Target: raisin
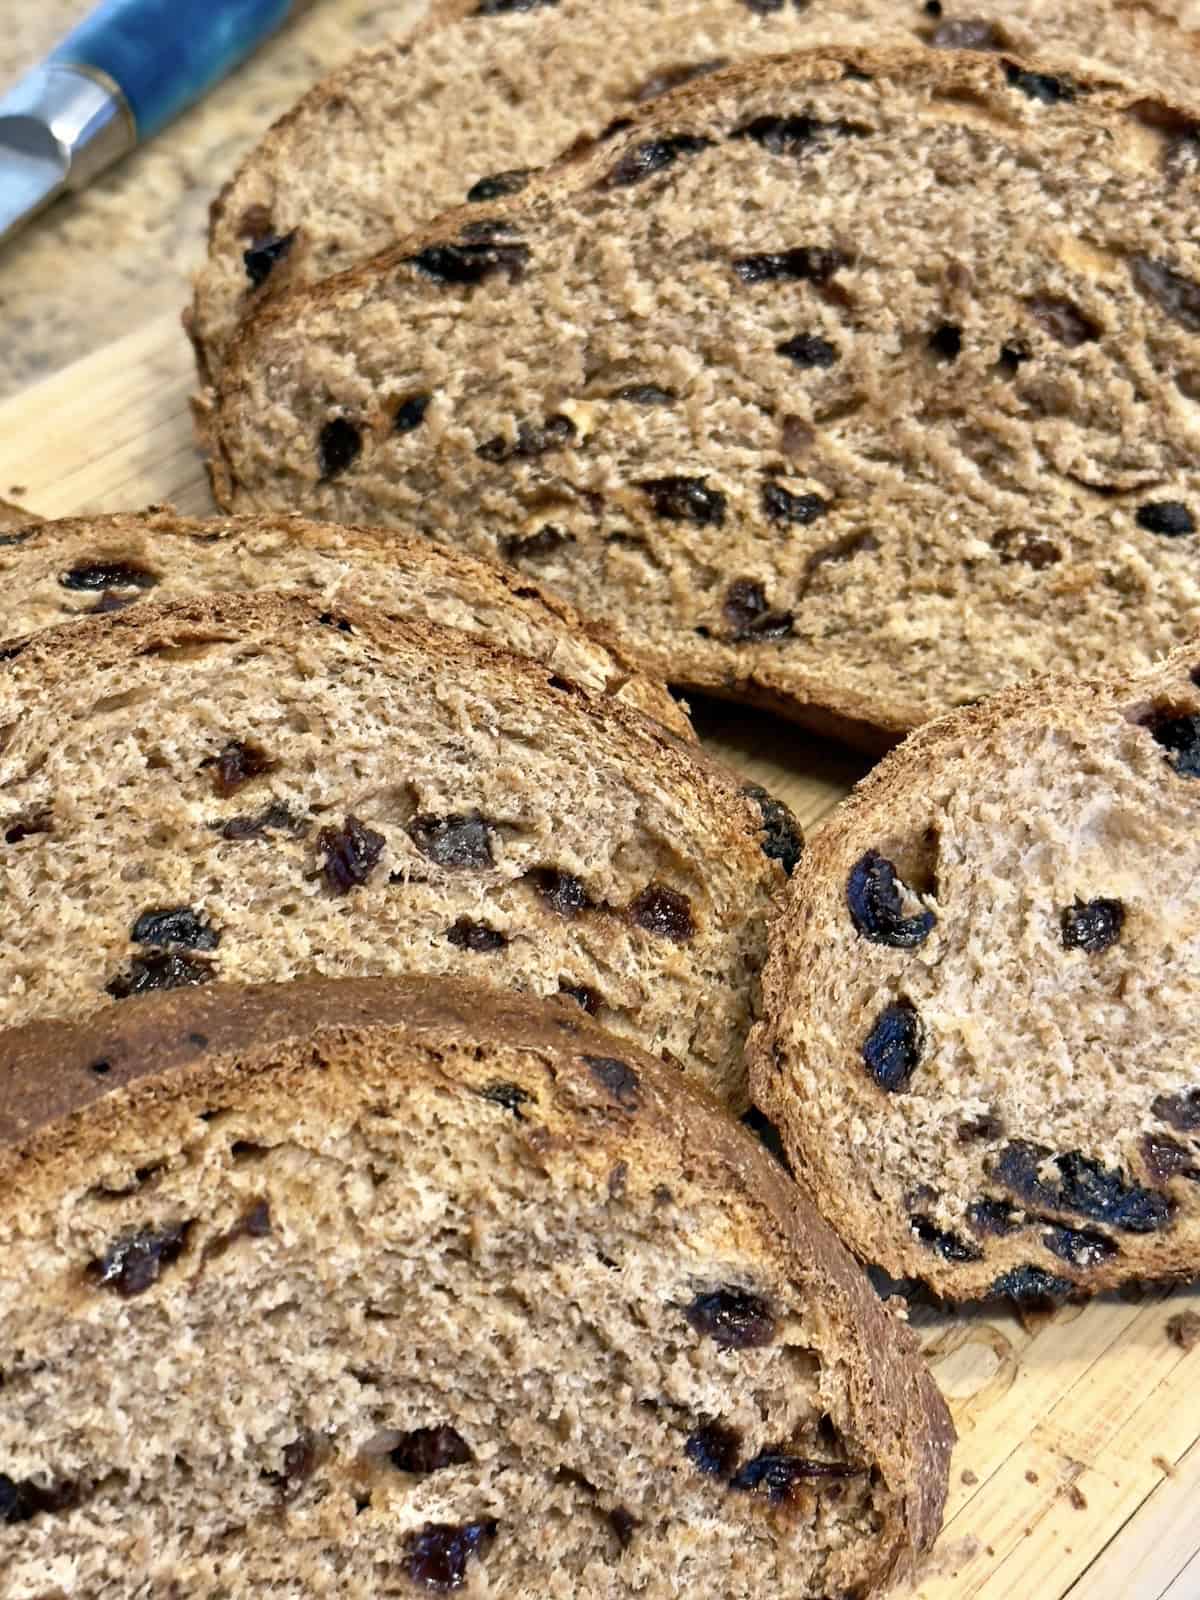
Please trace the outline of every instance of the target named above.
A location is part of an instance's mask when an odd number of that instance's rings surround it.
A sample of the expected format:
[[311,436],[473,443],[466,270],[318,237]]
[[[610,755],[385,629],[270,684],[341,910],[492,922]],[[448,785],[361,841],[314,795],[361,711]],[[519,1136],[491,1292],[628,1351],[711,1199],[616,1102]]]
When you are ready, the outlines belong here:
[[594,1079],[607,1090],[618,1104],[628,1109],[636,1109],[639,1103],[640,1078],[635,1070],[626,1062],[618,1058],[587,1055],[581,1057]]
[[0,1473],[0,1526],[24,1523],[43,1513],[53,1514],[72,1509],[79,1504],[81,1496],[78,1487],[72,1484],[42,1486],[31,1480],[15,1480]]
[[770,610],[765,591],[761,584],[749,578],[741,578],[733,582],[727,590],[722,603],[722,614],[728,626],[729,638],[734,642],[742,642],[788,637],[792,631],[793,615],[789,612],[774,612]]
[[1031,99],[1047,105],[1054,105],[1064,101],[1069,102],[1076,98],[1077,91],[1074,85],[1065,79],[1042,73],[1023,69],[1014,62],[1005,61],[1004,68],[1008,83]]
[[967,1213],[968,1222],[974,1232],[987,1236],[1006,1236],[1020,1227],[1019,1214],[1007,1200],[985,1197],[972,1202]]
[[401,402],[394,415],[393,431],[398,434],[412,432],[423,423],[432,396],[427,393],[418,393],[410,396]]
[[786,875],[790,878],[799,861],[804,847],[803,835],[793,814],[787,806],[759,785],[749,784],[744,786],[741,792],[757,805],[763,824],[762,852],[770,859],[779,861]]
[[447,940],[454,946],[473,953],[490,953],[505,947],[510,943],[506,934],[481,923],[475,922],[465,917],[459,917],[446,933]]
[[1160,1095],[1152,1102],[1151,1111],[1154,1116],[1183,1132],[1194,1132],[1200,1129],[1200,1088],[1190,1087],[1171,1095]]
[[877,1086],[890,1093],[902,1092],[906,1090],[923,1053],[924,1031],[918,1014],[910,1002],[903,1000],[883,1007],[862,1047],[862,1058]]
[[772,521],[807,526],[825,515],[829,508],[828,502],[815,493],[793,494],[774,481],[769,480],[762,486],[761,501],[763,511]]
[[936,923],[936,914],[927,910],[905,918],[902,912],[902,904],[893,863],[874,850],[868,850],[851,869],[847,883],[847,902],[852,922],[858,933],[872,942],[896,948],[911,949],[923,944]]
[[285,235],[269,234],[254,239],[249,247],[243,253],[243,261],[247,275],[255,288],[260,287],[268,278],[278,263],[287,258],[294,244],[297,234],[295,230]]
[[1100,898],[1085,902],[1076,897],[1074,905],[1063,909],[1061,916],[1061,934],[1063,947],[1081,949],[1090,953],[1099,953],[1111,947],[1120,938],[1125,918],[1125,908],[1120,900]]
[[307,826],[303,819],[294,817],[286,805],[279,803],[269,804],[258,816],[236,816],[225,822],[210,825],[220,830],[225,840],[238,841],[260,837],[271,831],[289,832],[294,835],[302,834]]
[[725,522],[726,500],[722,492],[707,488],[707,479],[683,476],[669,476],[661,478],[641,481],[638,486],[647,497],[657,515],[672,521],[691,523],[698,526],[720,526]]
[[349,635],[353,633],[353,628],[349,620],[344,617],[339,617],[331,611],[326,611],[319,614],[317,620],[318,624],[328,627],[334,627],[339,631]]
[[212,781],[214,793],[223,798],[231,796],[248,783],[275,770],[278,765],[259,744],[251,741],[230,740],[216,756],[205,758],[200,766],[213,768]]
[[533,173],[533,169],[511,169],[486,176],[475,182],[467,191],[466,202],[472,204],[491,201],[519,193],[526,187]]
[[785,280],[801,280],[824,283],[848,262],[848,257],[837,249],[804,246],[778,252],[772,252],[734,258],[732,263],[733,271],[740,281],[748,285]]
[[1051,1274],[1036,1265],[1023,1265],[1003,1273],[994,1280],[989,1289],[990,1295],[1026,1303],[1042,1301],[1052,1301],[1070,1292],[1075,1287],[1071,1281]]
[[597,1014],[603,1001],[601,995],[596,990],[585,985],[572,985],[560,979],[559,992],[575,1001],[586,1013],[593,1016]]
[[[469,1561],[484,1555],[495,1537],[498,1526],[496,1519],[484,1519],[462,1524],[426,1523],[420,1531],[409,1536],[407,1544],[409,1578],[418,1586],[432,1591],[453,1591],[465,1586]],[[505,5],[507,9],[526,9],[511,0],[484,0],[485,5]]]
[[515,1084],[503,1082],[497,1082],[487,1086],[481,1092],[483,1098],[502,1107],[511,1112],[518,1121],[525,1121],[521,1107],[535,1098],[527,1091]]
[[738,1431],[716,1422],[704,1425],[689,1435],[684,1448],[684,1454],[702,1474],[727,1478],[736,1469],[741,1447],[741,1437]]
[[136,563],[113,561],[97,561],[79,564],[61,575],[58,581],[61,586],[74,591],[102,591],[111,589],[132,588],[144,590],[156,587],[160,580],[158,576]]
[[763,1348],[773,1343],[778,1328],[775,1314],[767,1299],[742,1289],[724,1286],[715,1290],[698,1295],[685,1312],[687,1320],[695,1331],[710,1338],[722,1349],[744,1349]]
[[1168,752],[1169,763],[1179,775],[1189,778],[1200,778],[1200,716],[1189,714],[1173,715],[1165,713],[1154,715],[1143,724],[1158,744]]
[[1005,1131],[1005,1126],[1000,1117],[993,1112],[987,1112],[959,1125],[956,1134],[957,1141],[963,1144],[982,1140],[991,1141],[999,1138]]
[[546,525],[535,534],[525,537],[508,538],[501,541],[500,549],[504,560],[512,561],[530,558],[535,559],[549,555],[571,541],[560,529],[551,525]]
[[1145,503],[1138,508],[1136,515],[1137,525],[1148,532],[1168,537],[1178,537],[1195,532],[1195,522],[1192,514],[1187,506],[1179,502],[1162,501]]
[[925,14],[935,18],[940,18],[943,13],[943,9],[942,0],[925,0],[923,7]]
[[841,137],[859,134],[867,130],[840,121],[827,123],[805,115],[779,116],[763,115],[735,130],[730,137],[751,139],[772,154],[798,157],[824,134]]
[[563,918],[574,918],[583,910],[591,908],[593,903],[588,896],[585,886],[579,878],[552,868],[541,868],[535,870],[529,875],[537,892],[551,910]]
[[780,1450],[763,1451],[744,1465],[730,1480],[730,1487],[739,1491],[764,1493],[772,1503],[780,1503],[790,1499],[799,1484],[824,1479],[840,1479],[858,1475],[864,1470],[847,1464],[794,1457]]
[[1165,315],[1191,332],[1200,334],[1200,284],[1176,272],[1163,261],[1143,255],[1136,255],[1129,262],[1134,285],[1143,296],[1156,302]]
[[[1024,1203],[1051,1211],[1066,1211],[1134,1233],[1149,1233],[1168,1225],[1173,1208],[1165,1195],[1126,1182],[1123,1171],[1108,1169],[1077,1151],[1055,1156],[1048,1148],[1025,1141],[1013,1141],[1000,1153],[994,1175]],[[1058,1181],[1043,1176],[1043,1169],[1052,1166],[1058,1171]]]
[[160,952],[148,956],[135,958],[126,973],[118,974],[105,987],[109,996],[117,1001],[148,992],[204,984],[212,980],[214,973],[211,964],[172,953]]
[[797,335],[776,345],[775,352],[788,358],[798,367],[803,369],[814,368],[829,369],[839,360],[839,353],[831,343],[819,335],[807,333]]
[[417,849],[425,856],[440,866],[450,869],[487,868],[493,865],[491,838],[492,826],[477,809],[465,814],[453,813],[443,817],[426,813],[419,814],[410,821],[407,831]]
[[[758,15],[768,15],[775,14],[784,10],[786,5],[786,0],[742,0],[747,9]],[[792,0],[793,8],[799,12],[804,12],[811,0]]]
[[405,1434],[401,1440],[389,1453],[389,1459],[396,1468],[406,1473],[427,1475],[449,1467],[471,1463],[474,1459],[471,1449],[459,1433],[448,1424],[417,1429]]
[[499,242],[494,239],[468,243],[450,243],[431,246],[409,259],[410,263],[425,275],[443,283],[459,285],[477,285],[496,273],[504,273],[511,283],[521,278],[530,258],[529,246],[521,242]]
[[909,1220],[912,1231],[922,1244],[948,1261],[959,1263],[973,1262],[982,1259],[982,1253],[977,1247],[951,1231],[940,1229],[930,1217],[923,1215],[912,1215]]
[[1118,1246],[1105,1235],[1093,1230],[1079,1230],[1057,1227],[1049,1230],[1042,1235],[1042,1241],[1047,1248],[1074,1266],[1086,1269],[1097,1266],[1118,1253]]
[[31,527],[23,530],[4,534],[0,534],[0,548],[18,546],[31,540],[35,535],[37,531],[36,527]]
[[[929,41],[934,48],[991,51],[1005,48],[1005,41],[1000,31],[993,22],[983,19],[962,19],[943,22],[933,33]],[[940,3],[938,10],[929,14],[937,16],[942,15]]]
[[1101,325],[1088,316],[1068,298],[1047,295],[1033,298],[1028,303],[1029,310],[1039,325],[1058,342],[1067,348],[1073,348],[1098,339],[1102,331]]
[[5,842],[9,844],[16,844],[29,837],[46,834],[53,832],[53,814],[47,807],[10,818],[6,823],[0,824]]
[[703,137],[688,135],[675,135],[645,141],[628,150],[611,170],[603,182],[604,187],[629,187],[641,182],[647,178],[674,165],[681,155],[692,155],[710,147],[711,141]]
[[480,16],[488,16],[521,13],[558,4],[560,0],[481,0],[474,14]]
[[193,1223],[185,1221],[158,1232],[143,1231],[120,1238],[111,1245],[103,1257],[90,1263],[86,1273],[96,1287],[109,1288],[124,1298],[132,1298],[147,1292],[159,1279],[164,1269],[177,1261],[185,1247]]
[[992,538],[992,543],[1003,564],[1022,562],[1035,570],[1040,571],[1058,563],[1062,556],[1061,548],[1052,541],[1027,531],[1004,529],[997,531]]
[[383,835],[367,827],[356,817],[347,814],[341,827],[327,826],[318,834],[318,847],[326,853],[322,869],[328,888],[335,894],[346,895],[354,888],[365,884],[380,858],[386,843]]
[[701,77],[722,69],[729,63],[721,58],[693,64],[682,64],[661,68],[639,86],[629,97],[635,103],[641,104]]
[[549,416],[540,426],[524,421],[519,423],[515,442],[496,436],[476,447],[476,456],[494,463],[532,459],[565,446],[576,436],[576,426],[566,415]]
[[634,924],[654,936],[668,939],[677,943],[686,943],[694,937],[696,929],[688,897],[653,880],[628,904],[628,915]]
[[930,348],[935,354],[948,361],[953,362],[958,358],[962,348],[962,329],[957,325],[943,322],[930,334],[928,342]]
[[627,386],[617,391],[615,398],[635,404],[644,405],[669,405],[677,398],[674,392],[651,384]]
[[1193,1153],[1172,1139],[1163,1135],[1147,1134],[1141,1142],[1141,1153],[1148,1172],[1155,1182],[1164,1183],[1177,1176],[1182,1176],[1194,1180],[1200,1179],[1200,1170],[1195,1167]]
[[362,436],[358,427],[348,419],[339,416],[323,424],[318,437],[318,464],[321,481],[330,481],[350,467],[362,452]]
[[220,942],[220,931],[203,921],[200,915],[187,906],[148,911],[141,914],[133,925],[130,937],[133,942],[158,946],[175,945],[201,950],[215,950]]

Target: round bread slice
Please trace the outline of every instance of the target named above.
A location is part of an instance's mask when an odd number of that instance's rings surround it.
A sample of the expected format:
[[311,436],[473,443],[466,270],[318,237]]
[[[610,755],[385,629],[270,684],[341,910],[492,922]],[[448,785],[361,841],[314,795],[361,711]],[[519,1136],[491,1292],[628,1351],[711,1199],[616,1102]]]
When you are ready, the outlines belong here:
[[0,939],[0,1022],[82,1014],[149,990],[216,981],[279,981],[298,976],[457,972],[540,996],[560,992],[710,1085],[739,1110],[746,1106],[742,1043],[757,1008],[767,909],[801,845],[787,810],[642,715],[531,662],[430,622],[398,621],[292,594],[230,595],[135,608],[42,631],[0,652],[0,879],[5,914]]
[[[713,75],[676,92],[616,141],[532,184],[527,194],[473,222],[461,211],[361,270],[279,298],[248,325],[227,366],[209,437],[217,498],[237,510],[293,505],[332,519],[404,524],[534,573],[588,612],[611,620],[638,661],[667,680],[759,702],[859,737],[894,736],[948,707],[996,690],[1047,664],[1131,670],[1200,627],[1197,334],[1200,330],[1200,145],[1160,108],[1092,81],[1058,79],[990,55],[932,51],[791,57]],[[397,433],[394,419],[415,394],[429,398],[421,428]]]
[[852,1249],[899,1277],[916,1276],[950,1299],[1092,1292],[1134,1278],[1194,1277],[1200,1270],[1200,1080],[1194,1043],[1200,1022],[1200,880],[1193,826],[1200,781],[1200,643],[1144,675],[1111,682],[1050,678],[932,723],[893,752],[830,817],[810,846],[776,927],[764,983],[766,1020],[753,1038],[752,1093],[778,1124],[797,1172]]
[[543,591],[535,582],[408,533],[318,524],[293,517],[191,519],[157,508],[140,515],[114,515],[43,523],[0,545],[0,580],[5,596],[0,639],[11,638],[79,616],[119,609],[144,599],[169,600],[211,593],[298,589],[329,604],[368,604],[387,616],[422,618],[476,635],[535,660],[598,693],[610,695],[652,716],[682,738],[695,739],[687,714],[663,686],[638,671],[567,603]]
[[[611,0],[599,11],[591,0],[549,0],[539,4],[478,4],[446,5],[409,38],[356,54],[313,88],[245,160],[212,208],[208,261],[199,275],[189,322],[202,372],[216,372],[239,321],[284,285],[315,281],[366,259],[463,199],[517,192],[528,169],[545,165],[573,142],[680,84],[732,61],[818,45],[924,44],[945,49],[964,46],[1019,56],[1038,54],[1053,67],[1115,71],[1185,100],[1194,100],[1200,69],[1197,23],[1176,22],[1167,4],[1117,8],[1108,0],[861,0],[850,8],[840,0]],[[613,38],[637,39],[637,52],[613,52]]]
[[237,1600],[271,1594],[412,1595],[458,1591],[507,1599],[864,1596],[932,1542],[940,1521],[953,1428],[909,1333],[880,1303],[836,1239],[753,1140],[664,1066],[560,1003],[538,1004],[444,981],[371,979],[209,990],[147,998],[84,1025],[34,1024],[4,1038],[5,1092],[0,1109],[5,1377],[0,1403],[0,1556],[12,1594],[42,1592],[50,1576],[69,1572],[75,1592],[116,1600],[152,1592]]

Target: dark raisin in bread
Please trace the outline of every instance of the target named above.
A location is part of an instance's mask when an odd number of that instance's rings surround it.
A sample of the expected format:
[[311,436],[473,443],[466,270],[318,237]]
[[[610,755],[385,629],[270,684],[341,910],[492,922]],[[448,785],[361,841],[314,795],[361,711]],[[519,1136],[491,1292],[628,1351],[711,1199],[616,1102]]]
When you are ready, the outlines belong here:
[[0,1313],[7,1338],[0,1415],[0,1559],[11,1594],[42,1594],[51,1572],[91,1600],[175,1594],[223,1600],[273,1595],[412,1595],[460,1590],[510,1600],[571,1593],[583,1600],[708,1600],[713,1594],[863,1597],[932,1542],[940,1521],[953,1431],[909,1332],[882,1306],[836,1239],[749,1136],[666,1067],[559,1002],[540,1004],[446,981],[329,980],[146,997],[83,1025],[32,1024],[2,1039],[6,1093],[0,1111]]
[[853,1250],[899,1277],[918,1276],[948,1298],[1087,1292],[1132,1279],[1196,1275],[1200,1268],[1200,854],[1194,824],[1200,788],[1200,643],[1141,676],[1111,682],[1051,678],[931,723],[884,760],[812,840],[775,930],[764,984],[766,1020],[752,1038],[752,1093],[777,1122],[796,1170]]
[[[542,179],[476,228],[460,211],[359,271],[282,297],[249,324],[228,364],[209,435],[217,496],[239,510],[291,504],[335,520],[375,516],[513,563],[613,624],[642,664],[671,680],[770,704],[817,724],[893,736],[949,706],[993,691],[1049,663],[1133,669],[1200,626],[1196,547],[1200,492],[1190,394],[1200,394],[1200,167],[1157,111],[1097,82],[1036,77],[995,55],[932,51],[793,57],[718,74],[673,94],[619,141]],[[416,391],[432,395],[422,429],[395,432],[397,398]]]
[[0,650],[0,881],[2,896],[0,1024],[86,1012],[149,990],[227,979],[277,981],[312,973],[459,972],[542,996],[563,991],[610,1026],[664,1054],[740,1108],[746,1105],[741,1045],[756,1008],[768,902],[785,880],[776,804],[654,722],[539,665],[430,622],[388,620],[366,610],[283,593],[141,605],[47,630]]
[[[646,102],[720,65],[743,58],[820,45],[924,44],[942,48],[967,46],[1017,58],[1034,52],[1067,71],[1098,65],[1185,98],[1195,96],[1198,67],[1195,25],[1176,24],[1167,5],[1116,9],[1109,0],[950,0],[935,14],[919,0],[805,0],[611,0],[598,11],[593,0],[544,0],[538,5],[455,0],[409,38],[357,54],[312,89],[260,142],[213,205],[208,262],[199,276],[189,322],[202,369],[215,372],[239,320],[287,284],[312,282],[361,261],[452,205],[519,192],[529,169],[543,165],[583,134],[596,134]],[[613,56],[612,40],[637,39],[637,51]]]
[[397,531],[339,527],[288,517],[189,519],[163,509],[145,513],[48,522],[0,546],[0,578],[5,598],[0,641],[72,618],[121,608],[146,599],[169,600],[215,592],[298,589],[321,597],[326,604],[365,603],[385,615],[418,617],[475,634],[535,660],[597,692],[613,696],[653,716],[682,738],[695,739],[687,715],[661,684],[640,673],[569,605],[527,579],[423,538]]

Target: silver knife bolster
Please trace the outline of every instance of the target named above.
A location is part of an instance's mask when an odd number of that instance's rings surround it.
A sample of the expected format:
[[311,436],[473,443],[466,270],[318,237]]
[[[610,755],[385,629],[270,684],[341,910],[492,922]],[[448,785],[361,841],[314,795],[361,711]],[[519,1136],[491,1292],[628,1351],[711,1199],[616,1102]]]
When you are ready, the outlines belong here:
[[0,152],[5,145],[25,150],[29,155],[56,160],[62,172],[58,190],[80,188],[137,146],[136,123],[121,88],[103,72],[81,65],[53,63],[33,69],[0,99]]

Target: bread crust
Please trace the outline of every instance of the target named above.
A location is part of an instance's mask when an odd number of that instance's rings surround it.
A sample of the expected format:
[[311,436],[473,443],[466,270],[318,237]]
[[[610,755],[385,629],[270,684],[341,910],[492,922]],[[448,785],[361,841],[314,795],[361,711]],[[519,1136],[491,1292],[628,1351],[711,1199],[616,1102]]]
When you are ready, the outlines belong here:
[[[373,1083],[402,1073],[406,1086],[485,1086],[502,1060],[506,1077],[550,1093],[549,1132],[585,1150],[604,1149],[624,1162],[636,1187],[679,1181],[695,1184],[727,1209],[741,1249],[803,1285],[822,1303],[848,1369],[852,1410],[902,1508],[895,1525],[884,1530],[877,1582],[905,1566],[932,1542],[940,1525],[954,1432],[943,1402],[908,1330],[886,1311],[832,1233],[761,1147],[704,1094],[683,1090],[669,1067],[600,1029],[568,1002],[537,1003],[453,981],[414,979],[312,979],[285,985],[225,986],[140,997],[85,1023],[36,1022],[0,1036],[0,1062],[5,1090],[0,1106],[0,1167],[7,1195],[24,1207],[50,1199],[131,1124],[144,1131],[182,1109],[236,1101],[239,1090],[267,1079],[282,1100],[289,1088],[322,1073],[330,1099],[352,1093],[356,1076]],[[635,1113],[607,1102],[582,1058],[618,1053],[639,1081]]]

